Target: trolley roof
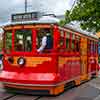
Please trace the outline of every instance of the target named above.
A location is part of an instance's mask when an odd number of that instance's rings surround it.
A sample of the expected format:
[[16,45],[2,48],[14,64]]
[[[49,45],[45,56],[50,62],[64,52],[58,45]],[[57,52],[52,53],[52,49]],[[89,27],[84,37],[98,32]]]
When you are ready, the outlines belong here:
[[[63,14],[62,16],[60,15],[61,16],[56,16],[53,14],[46,14],[34,12],[31,13],[27,13],[25,14],[26,13],[18,14],[13,14],[12,17],[12,21],[4,24],[3,26],[17,25],[21,24],[19,25],[32,24],[57,24],[61,21],[60,20],[64,18]],[[80,28],[78,23],[72,24],[71,22],[70,24],[66,24],[64,27],[72,30],[80,33],[97,39],[99,38],[94,34],[92,33],[94,32],[89,32],[85,31]],[[21,17],[21,21],[20,19]],[[31,17],[30,15],[31,14]]]
[[98,39],[98,38],[93,32],[89,32],[85,30],[82,30],[79,25],[74,24],[70,23],[71,24],[66,24],[65,27],[66,28],[73,30],[80,33],[94,38]]

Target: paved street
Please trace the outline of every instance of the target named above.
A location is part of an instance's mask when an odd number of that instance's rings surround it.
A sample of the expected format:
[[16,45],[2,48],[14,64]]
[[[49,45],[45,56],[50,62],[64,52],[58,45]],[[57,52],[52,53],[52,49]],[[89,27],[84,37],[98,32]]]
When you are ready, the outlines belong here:
[[[64,92],[62,95],[55,97],[43,97],[39,100],[100,100],[100,78],[96,78],[98,79],[94,79],[88,82],[77,87],[76,87]],[[96,85],[97,83],[97,87]]]
[[70,89],[66,91],[60,95],[55,97],[51,96],[36,96],[24,95],[16,94],[6,93],[2,86],[2,84],[0,84],[1,89],[0,90],[0,100],[23,100],[21,99],[26,100],[100,100],[100,78],[95,78],[97,79],[90,80],[90,81],[83,84],[77,87]]

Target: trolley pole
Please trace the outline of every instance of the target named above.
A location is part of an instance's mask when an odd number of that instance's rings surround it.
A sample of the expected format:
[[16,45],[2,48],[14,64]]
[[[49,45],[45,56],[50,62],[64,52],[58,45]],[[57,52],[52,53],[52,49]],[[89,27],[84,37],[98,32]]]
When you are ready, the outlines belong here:
[[27,13],[27,0],[25,0],[25,13]]

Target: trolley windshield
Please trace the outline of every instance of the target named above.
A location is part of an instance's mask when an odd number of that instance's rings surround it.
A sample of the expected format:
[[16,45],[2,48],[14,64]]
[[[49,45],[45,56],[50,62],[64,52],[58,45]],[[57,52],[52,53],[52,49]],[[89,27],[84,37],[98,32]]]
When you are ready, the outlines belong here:
[[[6,32],[5,37],[5,50],[7,54],[11,53],[12,49],[15,51],[22,52],[31,52],[32,50],[32,30],[24,29],[18,29],[20,30],[15,30],[14,35],[13,37],[12,33],[13,34],[12,30],[10,31],[6,31],[5,34]],[[14,47],[12,46],[13,44],[13,40],[14,42]]]
[[15,33],[15,44],[14,42],[15,46],[13,47],[15,47],[15,51],[21,51],[28,52],[32,51],[32,31],[30,30],[25,29],[21,30],[16,30]]
[[5,47],[6,53],[10,53],[12,49],[12,31],[10,30],[5,32],[6,33],[5,36]]
[[[35,50],[32,50],[34,45],[34,49],[38,51],[36,52],[41,52],[43,53],[49,51],[51,51],[53,48],[53,30],[50,28],[36,28],[35,30],[36,31],[35,33],[31,30],[33,29],[14,29],[13,31],[11,30],[4,32],[6,33],[5,36],[5,47],[6,53],[9,53],[7,54],[11,53],[12,50],[16,52],[31,52]],[[43,41],[44,43],[44,40],[46,45],[44,47]],[[33,44],[33,41],[37,41],[35,42]],[[46,40],[43,39],[46,38]]]

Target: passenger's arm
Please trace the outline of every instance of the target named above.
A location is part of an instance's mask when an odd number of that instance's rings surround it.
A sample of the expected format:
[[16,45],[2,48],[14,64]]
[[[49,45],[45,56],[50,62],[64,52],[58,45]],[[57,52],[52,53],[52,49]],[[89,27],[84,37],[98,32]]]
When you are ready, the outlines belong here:
[[47,37],[45,35],[42,39],[42,42],[40,48],[36,51],[38,52],[42,52],[44,49],[47,43],[46,44],[47,40]]

